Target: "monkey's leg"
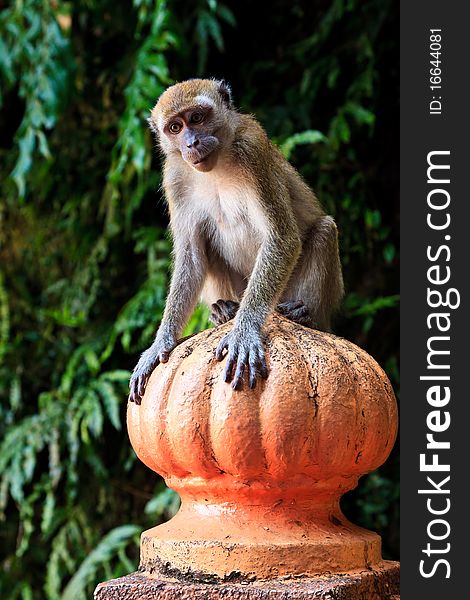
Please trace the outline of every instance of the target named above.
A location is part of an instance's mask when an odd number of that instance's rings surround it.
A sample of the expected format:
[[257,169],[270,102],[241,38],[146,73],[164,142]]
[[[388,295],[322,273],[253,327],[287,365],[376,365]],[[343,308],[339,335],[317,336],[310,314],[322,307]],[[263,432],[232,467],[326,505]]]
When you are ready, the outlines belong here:
[[331,330],[331,318],[339,306],[344,292],[343,281],[339,256],[337,229],[333,219],[329,216],[325,216],[318,221],[307,235],[303,243],[302,252],[292,275],[281,298],[280,312],[295,321],[311,327],[326,331]]
[[237,312],[239,307],[239,303],[229,300],[224,300],[220,299],[211,305],[211,309],[210,320],[214,325],[220,325],[225,323],[234,318]]

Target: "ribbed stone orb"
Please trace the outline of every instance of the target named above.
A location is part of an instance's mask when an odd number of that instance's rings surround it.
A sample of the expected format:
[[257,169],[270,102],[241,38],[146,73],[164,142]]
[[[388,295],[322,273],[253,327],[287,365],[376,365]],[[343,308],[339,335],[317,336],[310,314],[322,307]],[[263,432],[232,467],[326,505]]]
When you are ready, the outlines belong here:
[[356,486],[359,477],[383,464],[392,449],[397,434],[397,411],[394,393],[382,368],[364,351],[345,339],[299,326],[275,314],[266,324],[266,348],[269,379],[259,380],[254,391],[245,384],[241,391],[235,391],[222,378],[225,361],[218,362],[213,355],[219,341],[232,327],[233,322],[207,330],[181,343],[172,353],[168,363],[157,366],[150,379],[141,405],[128,404],[128,431],[134,451],[147,466],[163,476],[168,486],[180,493],[182,506],[173,520],[142,533],[141,565],[146,571],[201,580],[254,579],[357,571],[382,566],[380,536],[349,523],[339,508],[340,495]]

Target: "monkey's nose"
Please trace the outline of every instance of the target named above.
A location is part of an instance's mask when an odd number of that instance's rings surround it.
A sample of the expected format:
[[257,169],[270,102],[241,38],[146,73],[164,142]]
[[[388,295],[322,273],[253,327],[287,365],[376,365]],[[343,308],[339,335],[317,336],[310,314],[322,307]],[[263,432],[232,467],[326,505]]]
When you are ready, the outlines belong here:
[[195,138],[191,143],[187,143],[187,146],[188,148],[197,147],[200,143],[199,139]]

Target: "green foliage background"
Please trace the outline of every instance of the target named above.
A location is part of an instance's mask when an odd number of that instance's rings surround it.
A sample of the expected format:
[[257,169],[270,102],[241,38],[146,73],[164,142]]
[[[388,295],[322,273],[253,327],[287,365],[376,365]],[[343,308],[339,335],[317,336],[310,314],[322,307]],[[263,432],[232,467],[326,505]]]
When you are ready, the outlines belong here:
[[[176,512],[179,499],[134,458],[123,426],[129,374],[141,350],[148,346],[161,316],[167,287],[170,248],[165,232],[167,219],[159,188],[159,160],[145,119],[162,90],[173,81],[199,75],[223,77],[232,83],[237,105],[255,114],[314,189],[339,224],[347,297],[335,331],[370,351],[387,371],[398,393],[397,248],[398,229],[397,90],[397,3],[385,0],[272,0],[268,2],[201,0],[10,0],[0,12],[0,177],[0,422],[1,598],[79,599],[89,597],[97,582],[137,568],[139,532]],[[355,520],[382,533],[386,556],[398,558],[398,460],[396,451],[385,467],[363,479],[360,488],[344,500],[345,511]],[[206,312],[197,310],[186,332],[206,326]]]

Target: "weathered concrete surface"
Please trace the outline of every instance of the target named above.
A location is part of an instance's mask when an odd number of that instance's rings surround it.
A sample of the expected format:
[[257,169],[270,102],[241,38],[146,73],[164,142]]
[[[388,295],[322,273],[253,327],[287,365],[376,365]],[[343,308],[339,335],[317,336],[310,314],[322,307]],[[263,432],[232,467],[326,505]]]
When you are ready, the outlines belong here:
[[300,578],[248,583],[227,583],[213,584],[187,583],[150,577],[143,574],[137,573],[99,584],[94,593],[94,600],[273,600],[399,600],[399,563],[386,561],[379,568],[345,575],[337,574],[329,576],[305,579]]
[[255,389],[234,390],[222,378],[224,363],[216,360],[213,353],[221,338],[231,330],[232,322],[203,332],[181,343],[172,353],[168,362],[157,367],[151,377],[141,404],[128,403],[128,432],[135,451],[143,462],[164,477],[168,486],[180,493],[182,508],[172,520],[142,533],[141,567],[171,576],[198,573],[225,580],[238,572],[245,579],[267,579],[286,576],[315,576],[319,573],[339,573],[373,568],[381,562],[380,536],[349,523],[339,508],[340,496],[357,485],[358,477],[380,466],[390,453],[397,431],[396,401],[388,378],[372,357],[347,340],[298,325],[275,314],[266,322],[266,354],[270,372],[267,381],[259,381]]
[[214,350],[233,325],[228,323],[185,340],[172,353],[168,362],[157,367],[149,380],[141,405],[128,403],[128,430],[133,448],[145,465],[161,474],[182,499],[181,509],[172,520],[143,532],[141,539],[141,572],[98,585],[95,600],[225,600],[296,600],[313,598],[327,600],[398,600],[399,564],[382,560],[380,537],[349,522],[340,510],[339,498],[356,485],[359,477],[383,464],[393,447],[397,430],[397,406],[391,385],[382,369],[368,354],[347,340],[300,326],[274,314],[266,325],[266,354],[270,372],[267,380],[259,381],[255,389],[233,390],[222,378],[224,363],[215,359]]

